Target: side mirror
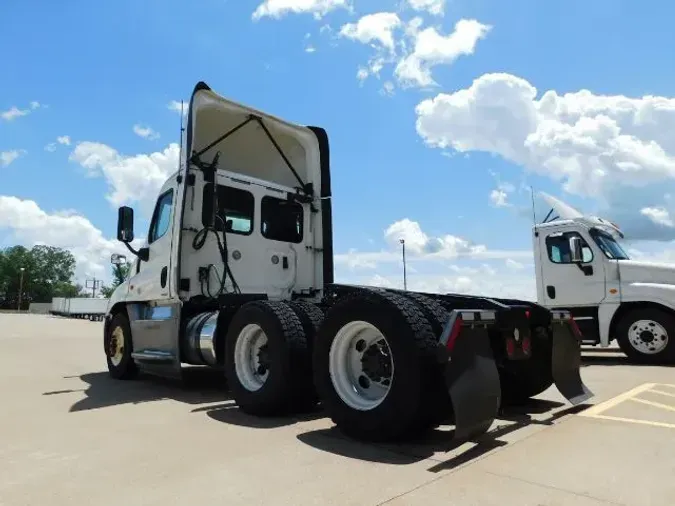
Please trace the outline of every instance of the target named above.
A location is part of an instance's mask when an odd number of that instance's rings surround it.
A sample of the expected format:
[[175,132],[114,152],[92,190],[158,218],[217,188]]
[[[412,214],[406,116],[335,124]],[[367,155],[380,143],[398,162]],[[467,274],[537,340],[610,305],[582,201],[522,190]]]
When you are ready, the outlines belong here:
[[117,238],[117,239],[124,243],[131,243],[134,239],[134,213],[132,207],[123,206],[118,209]]
[[571,256],[571,262],[579,264],[583,262],[583,256],[581,238],[577,236],[574,236],[569,239],[570,254]]

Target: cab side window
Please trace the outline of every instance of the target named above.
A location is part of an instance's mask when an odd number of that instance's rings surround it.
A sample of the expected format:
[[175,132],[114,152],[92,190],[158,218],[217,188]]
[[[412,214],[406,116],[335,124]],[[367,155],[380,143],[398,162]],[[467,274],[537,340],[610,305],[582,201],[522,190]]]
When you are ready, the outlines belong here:
[[290,243],[300,243],[303,239],[303,219],[304,215],[302,205],[295,202],[270,196],[264,196],[261,200],[261,234],[267,239]]
[[[245,190],[218,184],[217,189],[218,212],[217,215],[221,218],[215,220],[214,228],[219,232],[223,232],[223,225],[225,222],[227,229],[227,233],[243,235],[250,235],[253,230],[253,224],[255,200],[253,194]],[[213,183],[208,183],[204,185],[203,195],[202,216],[202,224],[208,222],[208,218],[213,212],[213,202],[206,198],[207,194],[207,186]]]
[[154,211],[150,227],[150,231],[148,237],[148,243],[151,244],[166,234],[170,225],[172,205],[173,203],[173,189],[170,189],[159,197]]
[[582,246],[582,263],[590,263],[593,259],[593,253],[589,245],[579,233],[576,232],[553,233],[546,237],[546,245],[548,256],[551,262],[559,264],[570,264],[572,256],[569,243],[570,237],[580,237]]

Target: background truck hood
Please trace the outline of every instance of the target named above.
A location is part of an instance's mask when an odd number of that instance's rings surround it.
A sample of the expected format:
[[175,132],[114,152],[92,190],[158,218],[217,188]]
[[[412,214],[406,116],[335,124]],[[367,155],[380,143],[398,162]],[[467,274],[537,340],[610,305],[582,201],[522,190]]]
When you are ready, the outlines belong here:
[[642,261],[628,260],[619,261],[620,276],[622,282],[628,282],[670,284],[675,284],[675,265],[663,263],[658,263]]

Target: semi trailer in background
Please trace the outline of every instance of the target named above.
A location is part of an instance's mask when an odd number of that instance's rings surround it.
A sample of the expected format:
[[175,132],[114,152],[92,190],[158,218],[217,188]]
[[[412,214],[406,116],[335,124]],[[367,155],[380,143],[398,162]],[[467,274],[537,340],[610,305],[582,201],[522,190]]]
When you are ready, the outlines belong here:
[[109,299],[105,298],[89,298],[79,297],[69,298],[57,297],[52,299],[51,309],[50,314],[58,316],[62,316],[71,318],[86,319],[93,321],[102,321],[106,312]]

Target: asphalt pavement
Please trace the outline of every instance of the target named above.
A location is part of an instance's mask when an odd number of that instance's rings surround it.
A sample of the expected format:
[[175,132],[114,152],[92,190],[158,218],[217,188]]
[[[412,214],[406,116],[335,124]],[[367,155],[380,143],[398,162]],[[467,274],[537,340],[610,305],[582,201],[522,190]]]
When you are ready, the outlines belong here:
[[588,505],[673,506],[675,497],[675,369],[632,365],[616,350],[586,352],[581,376],[596,396],[588,403],[573,408],[553,387],[526,406],[507,411],[481,440],[457,446],[451,440],[451,427],[442,427],[423,440],[396,445],[359,443],[344,437],[320,411],[300,418],[260,419],[242,414],[228,395],[223,379],[212,371],[192,370],[184,384],[149,377],[130,382],[114,381],[107,376],[102,341],[102,323],[34,315],[0,314],[0,506],[49,505],[183,505],[187,503],[238,505],[487,505],[547,506]]

